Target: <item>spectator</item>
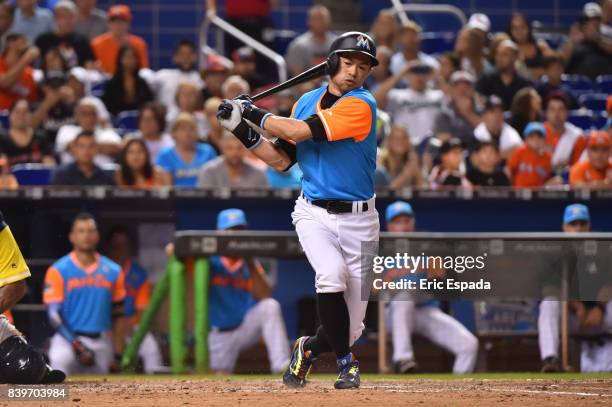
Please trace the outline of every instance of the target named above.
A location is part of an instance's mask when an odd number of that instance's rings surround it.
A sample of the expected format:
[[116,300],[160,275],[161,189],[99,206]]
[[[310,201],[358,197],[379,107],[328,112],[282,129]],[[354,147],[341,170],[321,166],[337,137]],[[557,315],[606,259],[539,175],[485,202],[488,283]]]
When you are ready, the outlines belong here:
[[490,62],[494,64],[496,59],[498,49],[500,44],[502,44],[506,39],[511,41],[510,37],[507,33],[503,32],[497,32],[491,36],[488,49],[488,57]]
[[92,41],[92,47],[97,58],[100,62],[102,70],[110,75],[114,75],[118,67],[119,60],[118,55],[120,50],[123,46],[130,45],[135,49],[138,61],[138,66],[144,68],[149,66],[147,43],[140,37],[129,33],[132,17],[131,11],[129,7],[125,5],[115,5],[110,7],[108,12],[109,26],[109,31],[99,36],[95,37]]
[[484,114],[482,116],[483,121],[474,129],[474,136],[478,142],[491,142],[499,149],[502,159],[507,159],[517,147],[521,146],[523,142],[518,132],[511,126],[504,121],[503,101],[499,97],[492,95],[486,99]]
[[151,162],[151,157],[145,141],[140,138],[129,138],[125,144],[120,154],[118,162],[120,166],[115,173],[115,183],[119,186],[126,186],[134,188],[149,188],[157,186],[166,186],[171,184],[171,180],[169,174],[158,168],[153,166]]
[[405,66],[409,62],[417,60],[421,62],[430,65],[436,72],[439,68],[439,64],[436,59],[420,51],[421,41],[421,27],[413,21],[408,21],[410,22],[401,27],[398,40],[401,49],[392,56],[390,64],[390,70],[392,74],[397,74],[404,71]]
[[495,58],[495,69],[491,72],[481,76],[476,85],[476,90],[481,94],[485,96],[496,95],[500,97],[504,104],[504,110],[509,110],[514,96],[520,89],[531,85],[530,81],[519,74],[516,70],[515,66],[518,56],[518,47],[512,40],[504,40],[497,47]]
[[460,31],[457,37],[454,50],[456,54],[460,59],[460,63],[461,69],[470,73],[475,77],[479,77],[484,73],[489,72],[493,69],[491,65],[485,57],[485,38],[475,29],[466,27]]
[[552,176],[551,155],[546,148],[546,142],[545,129],[542,123],[536,122],[531,122],[525,128],[523,134],[524,144],[516,149],[507,161],[507,168],[512,180],[513,186],[518,187],[539,187],[553,182],[557,182]]
[[544,74],[538,81],[536,85],[536,89],[543,100],[547,100],[550,94],[562,91],[569,100],[571,109],[577,109],[579,106],[572,94],[572,90],[570,86],[562,82],[562,76],[564,69],[565,61],[562,54],[558,52],[552,52],[544,57]]
[[27,101],[22,99],[16,102],[11,110],[9,118],[9,129],[0,129],[0,155],[4,155],[8,162],[9,168],[17,164],[36,163],[55,164],[55,160],[53,156],[53,149],[44,133],[31,127],[31,115]]
[[460,69],[460,60],[457,54],[451,51],[442,53],[439,57],[440,70],[437,72],[436,81],[437,88],[441,90],[446,94],[450,94],[450,78],[454,72]]
[[542,111],[542,100],[541,98],[534,88],[526,87],[517,92],[512,99],[511,112],[512,113],[509,124],[517,130],[521,134],[527,123],[540,120]]
[[612,74],[612,42],[607,40],[602,36],[601,29],[601,8],[597,7],[587,7],[588,3],[584,9],[583,15],[580,17],[577,28],[575,26],[571,28],[569,39],[563,51],[565,56],[569,60],[566,69],[566,73],[584,75],[594,78],[599,75],[603,75]]
[[10,168],[7,158],[0,153],[0,190],[11,190],[18,189],[19,185],[17,180],[15,176],[11,172]]
[[191,114],[183,112],[179,114],[171,126],[171,132],[175,142],[175,146],[171,148],[164,150],[159,154],[156,164],[167,172],[171,174],[174,186],[179,187],[195,187],[198,180],[198,174],[202,166],[217,155],[214,150],[210,145],[202,143],[198,143],[197,128],[196,122],[194,118]]
[[389,68],[390,64],[390,59],[393,54],[393,50],[385,46],[378,46],[377,49],[376,57],[379,63],[376,67],[374,67],[371,73],[367,78],[364,85],[370,92],[374,93],[382,83],[390,77],[391,73]]
[[206,119],[209,124],[209,132],[205,137],[205,139],[219,154],[220,150],[221,139],[223,134],[224,129],[217,120],[216,115],[219,105],[223,102],[218,97],[212,97],[205,102],[204,108],[204,112]]
[[53,30],[53,18],[52,14],[49,10],[37,6],[38,0],[16,0],[16,8],[14,16],[14,21],[10,32],[23,35],[27,40],[28,44],[33,44],[38,36],[42,34]]
[[467,172],[466,177],[472,185],[485,187],[496,186],[511,186],[509,178],[503,170],[501,157],[497,146],[491,142],[482,142],[477,145],[476,149],[472,155],[472,166]]
[[96,145],[97,154],[95,158],[96,165],[102,165],[114,162],[114,157],[120,152],[121,146],[121,138],[112,128],[105,128],[100,125],[99,119],[99,115],[96,103],[91,97],[87,97],[80,100],[75,109],[75,124],[68,124],[61,127],[58,132],[55,144],[55,151],[61,158],[63,164],[72,162],[73,159],[70,153],[72,144],[78,134],[84,131],[94,134]]
[[245,94],[250,94],[250,87],[248,83],[238,75],[232,75],[224,82],[221,88],[222,98],[225,99],[232,99],[238,96]]
[[196,47],[194,43],[188,40],[181,40],[175,47],[173,54],[173,62],[177,68],[160,69],[156,72],[151,83],[151,87],[156,96],[156,100],[170,110],[176,106],[175,98],[179,84],[186,82],[196,83],[199,93],[203,87],[203,83],[199,73],[196,68],[197,60]]
[[74,158],[74,162],[62,165],[57,168],[52,175],[51,181],[51,185],[67,186],[71,185],[78,186],[113,185],[113,178],[95,164],[94,159],[97,154],[97,145],[95,136],[91,131],[84,130],[78,134],[72,144],[72,153]]
[[7,1],[2,1],[0,4],[0,54],[4,51],[5,44],[6,42],[6,38],[11,31],[13,24],[15,11],[14,6]]
[[77,19],[75,27],[75,31],[87,37],[91,41],[96,37],[105,33],[108,29],[108,19],[106,13],[102,10],[96,7],[97,0],[74,0],[78,10]]
[[406,131],[404,127],[394,126],[384,141],[384,146],[381,151],[378,158],[378,166],[386,172],[391,179],[389,187],[392,189],[399,189],[405,187],[421,187],[423,182],[419,166],[418,155],[413,149]]
[[248,82],[251,89],[257,89],[267,84],[266,79],[257,72],[256,57],[254,51],[249,47],[245,46],[235,50],[232,54],[232,59],[234,63],[234,73],[240,76]]
[[[457,71],[450,77],[450,99],[444,102],[440,111],[434,120],[433,133],[439,138],[446,141],[452,137],[458,137],[465,146],[472,146],[474,139],[474,128],[480,123],[481,119],[476,104],[474,88],[474,84],[475,80],[473,75],[466,71]],[[442,136],[441,133],[447,133]]]
[[42,56],[46,55],[47,51],[52,48],[58,48],[61,54],[69,67],[80,66],[89,68],[93,68],[95,64],[95,58],[88,38],[79,33],[75,32],[76,16],[77,12],[76,7],[72,1],[68,0],[59,0],[54,7],[54,14],[55,28],[51,31],[41,34],[36,40],[36,45],[40,50]]
[[222,98],[222,86],[228,77],[231,70],[220,60],[220,58],[213,55],[209,55],[207,61],[206,67],[202,70],[201,74],[204,81],[205,86],[202,92],[202,101],[205,102],[212,97]]
[[547,99],[546,108],[546,120],[544,124],[546,131],[546,140],[552,152],[552,164],[553,168],[556,172],[560,172],[573,165],[580,160],[586,147],[586,140],[581,129],[571,123],[567,122],[569,106],[569,100],[563,93],[551,93]]
[[453,138],[443,143],[439,150],[440,164],[433,167],[429,175],[429,184],[432,189],[436,189],[440,187],[451,186],[456,186],[464,188],[469,188],[472,186],[464,174],[462,169],[464,157],[464,149],[460,139]]
[[600,131],[593,131],[590,136],[588,142],[587,155],[588,159],[574,164],[571,168],[569,180],[572,187],[601,188],[610,188],[612,185],[612,163],[610,160],[610,154],[611,144],[610,137],[606,132]]
[[467,28],[476,30],[476,33],[481,37],[485,44],[487,44],[489,39],[491,24],[489,17],[485,14],[481,13],[473,13],[470,17],[466,25]]
[[514,13],[511,18],[506,31],[512,40],[517,44],[519,51],[519,59],[526,67],[530,77],[534,79],[540,78],[544,71],[544,59],[546,55],[552,51],[544,40],[537,40],[534,38],[532,28],[524,15],[520,13]]
[[139,112],[138,125],[139,131],[126,135],[126,137],[133,137],[142,138],[148,150],[151,157],[151,162],[156,162],[160,152],[166,149],[174,147],[175,143],[171,136],[165,132],[166,124],[166,108],[162,105],[154,102],[150,102],[141,107]]
[[110,113],[116,115],[124,111],[137,110],[146,103],[154,99],[153,94],[146,81],[138,75],[139,71],[142,67],[139,63],[136,49],[128,44],[121,47],[117,57],[117,69],[114,75],[106,85],[102,99]]
[[198,177],[198,187],[203,188],[220,188],[224,187],[237,188],[262,187],[268,186],[266,175],[264,171],[258,168],[246,159],[246,150],[239,140],[230,133],[226,131],[221,140],[221,149],[222,155],[207,163],[201,170]]
[[608,40],[612,40],[612,0],[602,0],[601,3],[602,12],[601,25],[600,27],[602,35]]
[[210,127],[202,110],[201,91],[197,84],[187,81],[179,84],[176,90],[174,107],[170,108],[167,114],[167,122],[172,123],[180,112],[190,113],[196,121],[197,125],[198,140],[204,140],[209,131],[209,127]]
[[[381,84],[379,88],[374,95],[379,107],[386,110],[393,118],[394,124],[404,127],[407,131],[414,146],[419,146],[428,136],[434,124],[434,120],[440,109],[443,97],[442,91],[428,88],[427,83],[432,75],[432,66],[420,61],[413,61],[404,66],[402,70]],[[410,85],[408,89],[392,89],[405,75]]]
[[393,12],[384,9],[379,12],[372,25],[370,31],[371,36],[377,45],[377,50],[381,47],[385,47],[391,50],[396,49],[397,38],[399,30],[399,26],[396,18]]
[[331,44],[336,36],[329,31],[331,20],[331,15],[329,11],[325,6],[319,5],[315,5],[308,10],[308,31],[293,39],[287,48],[286,59],[289,72],[294,76],[323,61],[327,58]]
[[21,34],[9,34],[6,39],[5,48],[0,59],[0,109],[8,110],[17,100],[25,98],[31,103],[37,101],[37,90],[30,64],[38,58],[40,54],[38,48],[28,46],[27,39]]

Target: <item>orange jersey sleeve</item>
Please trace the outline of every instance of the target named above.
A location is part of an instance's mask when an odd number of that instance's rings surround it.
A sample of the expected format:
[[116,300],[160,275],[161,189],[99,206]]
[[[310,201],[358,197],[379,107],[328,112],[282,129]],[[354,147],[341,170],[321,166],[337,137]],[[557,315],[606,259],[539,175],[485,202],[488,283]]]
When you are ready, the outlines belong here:
[[150,301],[151,291],[151,283],[147,280],[142,284],[137,293],[135,300],[135,307],[137,311],[141,311],[145,309],[148,305]]
[[570,165],[572,165],[578,162],[579,161],[581,156],[587,145],[586,138],[584,135],[582,135],[577,139],[572,152],[570,161]]
[[64,283],[63,278],[59,271],[53,267],[50,267],[47,271],[45,277],[45,284],[43,294],[43,301],[45,304],[60,303],[64,302]]
[[569,181],[570,185],[575,185],[581,183],[589,182],[586,175],[589,170],[590,165],[588,161],[583,161],[575,164],[571,167],[569,177]]
[[367,102],[357,97],[348,96],[339,100],[335,105],[330,108],[317,111],[317,114],[324,126],[328,141],[336,141],[344,139],[352,138],[358,141],[362,141],[370,134],[372,123],[372,110]]
[[112,301],[115,302],[123,301],[126,295],[125,282],[125,273],[119,273],[119,275],[113,287],[113,292]]

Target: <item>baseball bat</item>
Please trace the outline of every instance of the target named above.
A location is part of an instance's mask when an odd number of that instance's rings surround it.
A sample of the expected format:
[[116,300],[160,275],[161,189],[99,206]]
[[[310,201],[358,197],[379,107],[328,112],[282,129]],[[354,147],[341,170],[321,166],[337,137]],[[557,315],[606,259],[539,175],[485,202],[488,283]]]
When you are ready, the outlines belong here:
[[328,64],[327,60],[319,64],[286,81],[251,97],[252,101],[256,101],[277,93],[297,85],[319,77],[327,74],[328,70]]

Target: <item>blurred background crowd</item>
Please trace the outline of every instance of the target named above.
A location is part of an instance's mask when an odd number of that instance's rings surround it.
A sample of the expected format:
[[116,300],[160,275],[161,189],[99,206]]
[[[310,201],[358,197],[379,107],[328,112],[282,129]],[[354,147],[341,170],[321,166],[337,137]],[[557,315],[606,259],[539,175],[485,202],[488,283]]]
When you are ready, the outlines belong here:
[[[247,46],[228,37],[221,52],[200,53],[201,47],[188,37],[173,44],[171,66],[151,68],[148,43],[130,30],[135,18],[129,5],[112,4],[102,11],[95,0],[58,0],[40,4],[35,0],[0,1],[0,188],[17,188],[21,185],[115,185],[136,188],[163,186],[190,187],[248,187],[299,188],[300,169],[296,166],[286,173],[278,173],[254,157],[218,125],[215,114],[222,99],[255,93],[279,81],[273,64]],[[411,18],[401,22],[395,12],[384,9],[371,16],[370,32],[377,42],[379,64],[366,83],[378,103],[378,165],[376,178],[377,188],[470,188],[503,186],[560,188],[566,186],[605,188],[612,186],[611,142],[612,128],[612,0],[585,3],[574,23],[549,36],[536,32],[537,24],[520,13],[508,14],[505,31],[495,31],[488,15],[474,12],[443,47],[432,46],[437,38]],[[305,13],[307,31],[292,37],[283,51],[289,75],[296,75],[324,59],[337,32],[332,30],[335,14],[315,0]],[[278,0],[243,1],[228,0],[221,4],[208,0],[197,8],[206,12],[200,18],[210,20],[219,15],[258,41],[268,43],[271,10],[278,6]],[[313,81],[262,101],[261,106],[288,117],[294,102],[304,92],[320,84]]]

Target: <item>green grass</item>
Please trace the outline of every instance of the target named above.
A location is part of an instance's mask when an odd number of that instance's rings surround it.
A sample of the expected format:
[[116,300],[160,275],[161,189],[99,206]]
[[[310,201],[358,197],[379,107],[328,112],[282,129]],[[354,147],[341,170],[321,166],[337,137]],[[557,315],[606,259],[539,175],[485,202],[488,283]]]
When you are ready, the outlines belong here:
[[[362,380],[369,381],[396,381],[427,380],[450,380],[473,379],[482,380],[486,379],[493,380],[526,380],[530,379],[551,380],[595,380],[599,379],[612,380],[612,373],[561,373],[547,374],[522,372],[510,373],[478,373],[466,375],[441,374],[437,373],[406,375],[380,374],[362,374]],[[70,376],[68,382],[85,381],[98,381],[107,380],[113,382],[140,381],[138,382],[165,380],[217,380],[238,381],[263,379],[280,381],[280,375],[261,374],[243,375],[190,374],[180,375],[163,374],[159,375],[142,375],[120,374],[121,375],[98,376]],[[312,374],[311,379],[316,380],[320,379],[327,380],[332,380],[335,376],[331,374]]]

